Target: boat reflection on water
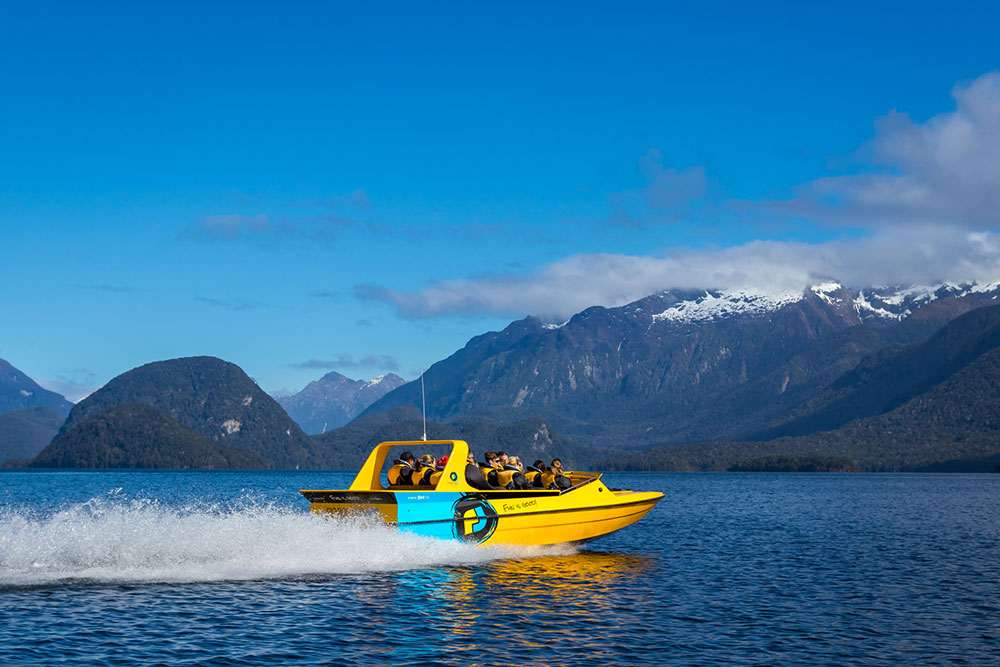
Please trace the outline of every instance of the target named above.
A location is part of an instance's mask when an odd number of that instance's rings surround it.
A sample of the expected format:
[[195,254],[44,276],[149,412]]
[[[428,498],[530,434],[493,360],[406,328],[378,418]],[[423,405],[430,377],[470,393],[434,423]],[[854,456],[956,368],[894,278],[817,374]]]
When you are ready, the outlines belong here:
[[[605,638],[616,632],[636,632],[628,614],[622,614],[622,605],[644,604],[632,583],[658,567],[655,560],[647,557],[586,550],[554,555],[506,559],[473,566],[445,567],[399,573],[368,588],[364,605],[390,618],[408,619],[408,623],[436,633],[447,644],[448,658],[458,664],[482,664],[485,653],[497,651],[498,636],[509,637],[508,658],[521,656],[525,659],[553,642],[569,642],[595,657],[608,648],[597,645],[588,629],[603,628]],[[385,657],[399,659],[411,653],[411,646],[395,644]]]

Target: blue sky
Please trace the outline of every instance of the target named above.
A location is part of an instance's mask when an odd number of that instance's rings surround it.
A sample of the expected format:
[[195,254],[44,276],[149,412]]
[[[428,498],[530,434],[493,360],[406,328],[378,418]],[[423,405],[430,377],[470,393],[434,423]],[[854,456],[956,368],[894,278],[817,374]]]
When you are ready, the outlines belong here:
[[479,334],[531,313],[557,320],[591,304],[617,305],[667,287],[789,284],[827,275],[847,282],[991,279],[997,272],[1000,122],[1000,53],[995,36],[1000,10],[986,3],[772,3],[760,8],[747,3],[572,3],[336,4],[176,3],[169,5],[7,2],[0,11],[0,227],[2,231],[0,356],[73,400],[134,366],[161,359],[207,353],[238,363],[268,391],[296,390],[330,370],[361,378],[391,370],[409,378]]

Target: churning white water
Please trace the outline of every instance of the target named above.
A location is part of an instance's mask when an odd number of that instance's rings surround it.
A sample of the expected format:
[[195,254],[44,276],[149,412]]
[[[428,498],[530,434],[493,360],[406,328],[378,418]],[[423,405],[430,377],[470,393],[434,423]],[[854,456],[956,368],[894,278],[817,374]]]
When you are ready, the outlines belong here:
[[128,500],[111,498],[96,498],[42,517],[22,509],[0,509],[0,587],[42,585],[84,581],[118,583],[153,582],[197,582],[316,576],[416,569],[438,566],[475,564],[503,558],[562,553],[567,549],[475,547],[455,541],[436,540],[407,534],[369,519],[347,519],[315,515],[270,503],[251,500],[224,508],[213,506],[167,506],[151,500]]

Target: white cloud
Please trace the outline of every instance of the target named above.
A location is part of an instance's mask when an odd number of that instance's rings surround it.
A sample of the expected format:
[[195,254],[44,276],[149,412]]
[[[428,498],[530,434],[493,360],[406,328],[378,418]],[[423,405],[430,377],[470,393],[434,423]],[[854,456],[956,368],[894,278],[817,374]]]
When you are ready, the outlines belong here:
[[[787,241],[756,241],[735,247],[708,249],[672,249],[657,256],[606,254],[575,255],[549,264],[529,274],[495,276],[481,279],[440,281],[418,291],[401,292],[368,285],[356,288],[356,297],[389,303],[403,316],[413,318],[461,314],[515,317],[531,314],[559,320],[592,305],[617,306],[668,288],[743,288],[769,290],[801,289],[814,281],[831,278],[857,286],[1000,280],[1000,234],[989,231],[1000,227],[1000,72],[991,72],[952,90],[957,109],[918,123],[896,111],[879,120],[875,137],[858,154],[865,157],[865,173],[824,177],[799,186],[790,200],[759,202],[731,202],[735,210],[744,206],[773,215],[777,212],[871,230],[864,238],[815,244]],[[692,218],[716,205],[715,185],[700,168],[672,169],[663,167],[661,154],[654,149],[638,161],[647,186],[612,196],[613,222],[632,225]]]
[[915,123],[904,113],[892,112],[878,121],[876,136],[861,152],[867,156],[869,173],[824,177],[799,186],[790,200],[765,203],[765,208],[816,219],[864,227],[889,224],[944,224],[978,228],[1000,228],[1000,72],[991,72],[981,76],[968,85],[958,85],[951,91],[956,103],[956,111],[938,115],[921,124]]
[[908,229],[892,228],[863,239],[811,244],[797,242],[757,241],[729,248],[672,250],[659,257],[610,254],[576,255],[554,262],[529,275],[504,275],[475,280],[444,280],[419,291],[403,292],[362,285],[355,292],[359,298],[385,302],[395,307],[403,317],[418,318],[451,315],[491,315],[513,317],[533,314],[555,320],[565,318],[592,305],[618,306],[668,288],[743,288],[767,290],[801,289],[816,281],[831,277],[851,286],[974,281],[993,282],[1000,279],[1000,234],[962,231],[950,228],[926,226]]

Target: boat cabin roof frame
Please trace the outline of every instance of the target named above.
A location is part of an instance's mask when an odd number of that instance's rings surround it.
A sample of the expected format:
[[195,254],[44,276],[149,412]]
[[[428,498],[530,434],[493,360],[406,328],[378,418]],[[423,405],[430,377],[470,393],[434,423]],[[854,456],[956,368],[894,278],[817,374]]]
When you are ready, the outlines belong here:
[[452,449],[437,486],[432,490],[475,491],[465,480],[465,468],[470,450],[467,442],[460,440],[417,440],[415,441],[392,441],[382,442],[373,449],[349,488],[353,491],[392,491],[401,489],[384,486],[381,479],[382,469],[390,450],[395,447],[413,448],[422,446],[441,445],[451,445]]
[[[470,450],[466,440],[416,440],[414,441],[388,441],[378,444],[372,451],[349,487],[350,491],[388,491],[393,492],[421,490],[428,491],[453,491],[495,494],[504,492],[522,494],[526,491],[499,489],[483,491],[468,484],[465,475],[465,469]],[[433,487],[395,487],[382,485],[382,470],[391,449],[398,447],[414,448],[432,445],[450,445],[452,449],[437,485]],[[579,474],[582,478],[567,489],[530,489],[532,493],[543,495],[561,495],[601,478],[601,473],[568,473],[568,475]]]

